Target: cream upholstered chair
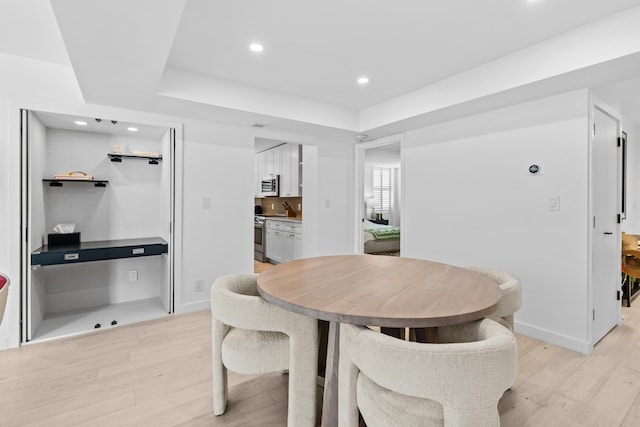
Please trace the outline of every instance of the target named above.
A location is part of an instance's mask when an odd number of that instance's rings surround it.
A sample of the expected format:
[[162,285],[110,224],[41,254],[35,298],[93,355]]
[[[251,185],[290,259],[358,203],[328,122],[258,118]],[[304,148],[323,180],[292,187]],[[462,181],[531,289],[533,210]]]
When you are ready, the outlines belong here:
[[339,427],[357,427],[359,409],[368,427],[385,426],[426,426],[487,427],[500,425],[497,404],[504,392],[513,385],[517,372],[517,348],[515,336],[505,327],[490,318],[455,326],[439,327],[438,340],[448,343],[428,344],[406,341],[375,332],[365,327],[345,324],[340,326]]
[[220,415],[225,412],[228,395],[227,368],[235,372],[245,374],[256,374],[289,370],[288,407],[288,426],[294,427],[315,426],[316,414],[318,339],[317,320],[291,312],[269,303],[259,296],[257,289],[257,275],[229,275],[218,278],[213,284],[211,290],[213,393],[214,414]]
[[0,273],[0,324],[2,323],[7,301],[9,286],[10,283],[8,278]]
[[481,267],[467,267],[467,269],[477,272],[486,276],[498,283],[501,291],[501,298],[497,305],[496,311],[486,317],[496,320],[506,326],[512,331],[514,330],[514,315],[521,307],[521,298],[522,293],[520,281],[509,273],[503,271]]

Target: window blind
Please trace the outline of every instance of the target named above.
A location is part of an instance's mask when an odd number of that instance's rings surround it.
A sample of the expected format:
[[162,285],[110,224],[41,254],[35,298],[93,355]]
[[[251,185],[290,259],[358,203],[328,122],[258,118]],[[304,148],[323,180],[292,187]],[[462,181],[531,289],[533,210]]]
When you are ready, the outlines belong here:
[[373,168],[373,198],[375,201],[374,211],[383,213],[389,212],[390,208],[391,188],[391,168]]

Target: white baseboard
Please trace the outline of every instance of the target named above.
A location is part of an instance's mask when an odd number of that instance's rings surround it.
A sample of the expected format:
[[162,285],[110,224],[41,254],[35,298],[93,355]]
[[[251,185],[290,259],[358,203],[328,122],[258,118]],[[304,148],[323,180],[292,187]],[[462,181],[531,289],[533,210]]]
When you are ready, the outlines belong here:
[[588,342],[559,334],[533,326],[516,321],[514,326],[516,332],[529,337],[568,349],[587,355],[591,354],[593,350],[593,346]]
[[209,300],[200,301],[192,302],[184,304],[176,305],[174,312],[177,314],[187,313],[206,309],[210,309],[210,304]]

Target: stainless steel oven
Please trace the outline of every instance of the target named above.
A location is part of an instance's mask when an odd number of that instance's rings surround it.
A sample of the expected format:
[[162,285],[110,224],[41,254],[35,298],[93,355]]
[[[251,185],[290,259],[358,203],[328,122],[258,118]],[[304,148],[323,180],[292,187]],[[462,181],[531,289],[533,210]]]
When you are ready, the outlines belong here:
[[266,262],[266,234],[265,221],[264,217],[254,216],[254,259],[262,262]]

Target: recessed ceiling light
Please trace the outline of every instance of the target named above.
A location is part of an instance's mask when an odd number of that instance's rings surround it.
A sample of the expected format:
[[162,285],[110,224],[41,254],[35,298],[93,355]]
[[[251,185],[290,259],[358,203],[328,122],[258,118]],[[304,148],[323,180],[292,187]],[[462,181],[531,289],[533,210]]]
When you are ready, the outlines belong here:
[[128,127],[127,130],[133,132],[137,132],[139,129],[135,127]]
[[365,85],[369,83],[369,78],[365,76],[362,76],[357,79],[358,84],[363,85]]
[[264,49],[263,45],[262,45],[258,43],[252,43],[249,47],[251,51],[256,52],[262,52]]
[[82,126],[86,126],[87,124],[87,122],[78,120],[78,121],[73,122],[77,125]]

